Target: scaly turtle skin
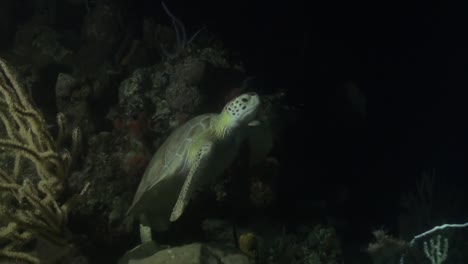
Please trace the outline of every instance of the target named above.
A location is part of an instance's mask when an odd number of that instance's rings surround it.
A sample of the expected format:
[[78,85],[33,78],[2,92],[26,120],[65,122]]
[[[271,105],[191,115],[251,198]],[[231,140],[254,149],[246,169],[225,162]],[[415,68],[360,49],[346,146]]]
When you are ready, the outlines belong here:
[[151,229],[158,231],[166,231],[171,221],[176,221],[182,214],[194,192],[206,184],[213,182],[233,161],[242,142],[248,134],[249,127],[257,125],[258,121],[254,120],[261,104],[257,93],[245,93],[228,102],[220,114],[204,114],[195,117],[173,131],[167,139],[156,152],[143,175],[132,204],[128,212],[140,218],[140,229],[143,243],[151,239]]

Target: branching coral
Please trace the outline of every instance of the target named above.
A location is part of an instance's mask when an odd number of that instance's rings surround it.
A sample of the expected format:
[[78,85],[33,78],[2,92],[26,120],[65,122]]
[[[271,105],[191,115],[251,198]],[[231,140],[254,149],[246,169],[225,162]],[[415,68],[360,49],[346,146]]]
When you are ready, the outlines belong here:
[[49,131],[42,115],[30,102],[17,80],[4,61],[0,59],[0,220],[0,258],[7,258],[28,263],[39,263],[39,259],[32,253],[24,252],[23,246],[37,237],[59,245],[67,245],[67,234],[66,230],[67,214],[67,205],[60,202],[72,162],[77,150],[80,135],[79,130],[74,130],[72,134],[73,143],[72,152],[60,149],[64,131],[64,119],[62,115],[58,115],[59,132],[60,136],[56,142]]

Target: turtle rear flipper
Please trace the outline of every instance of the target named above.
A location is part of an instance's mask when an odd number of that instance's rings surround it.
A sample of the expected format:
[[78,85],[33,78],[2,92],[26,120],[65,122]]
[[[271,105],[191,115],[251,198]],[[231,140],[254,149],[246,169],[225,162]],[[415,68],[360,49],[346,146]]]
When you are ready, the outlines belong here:
[[181,189],[179,196],[171,214],[170,221],[173,222],[177,220],[182,214],[186,206],[190,200],[194,192],[198,188],[198,184],[201,182],[200,179],[204,173],[204,169],[209,163],[210,157],[213,147],[213,143],[208,143],[203,145],[197,153],[195,159],[187,177]]
[[152,235],[151,228],[149,225],[147,218],[145,214],[141,214],[140,217],[140,223],[139,227],[140,235],[141,242],[144,243],[152,241]]

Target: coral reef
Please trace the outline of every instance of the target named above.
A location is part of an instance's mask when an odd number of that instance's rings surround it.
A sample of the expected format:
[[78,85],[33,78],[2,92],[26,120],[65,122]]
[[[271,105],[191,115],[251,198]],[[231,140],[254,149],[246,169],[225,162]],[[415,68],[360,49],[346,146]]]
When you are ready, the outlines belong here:
[[376,241],[369,243],[367,250],[371,256],[373,263],[377,264],[382,263],[397,263],[400,257],[408,248],[408,244],[406,241],[395,238],[389,235],[383,230],[376,230],[372,233]]
[[[48,253],[38,252],[39,247],[52,243],[57,250],[49,248],[47,252],[67,253],[60,247],[77,248],[90,259],[111,262],[132,245],[136,225],[123,214],[128,208],[139,179],[152,155],[171,131],[197,114],[219,111],[225,103],[238,94],[253,89],[246,85],[248,79],[242,64],[212,36],[206,31],[198,31],[187,39],[182,25],[172,29],[149,18],[142,21],[141,30],[129,26],[124,6],[114,1],[98,1],[87,8],[80,29],[68,32],[55,28],[50,18],[39,13],[18,27],[13,43],[13,49],[3,54],[21,77],[20,86],[5,65],[1,64],[0,133],[0,147],[6,150],[0,154],[1,170],[0,180],[1,188],[0,243],[2,255],[35,263]],[[234,183],[227,194],[228,200],[237,206],[263,209],[271,207],[275,199],[275,181],[279,172],[279,163],[271,152],[280,132],[283,92],[274,95],[262,94],[261,118],[264,124],[250,139],[250,143],[258,145],[253,151],[242,153],[243,162],[236,164],[227,174],[245,181],[241,192]],[[214,212],[221,203],[205,205],[201,198],[198,202],[205,210]],[[166,12],[173,21],[181,23],[165,6]],[[233,245],[232,235],[229,231],[224,239]],[[109,259],[103,255],[110,251],[114,254]],[[77,143],[81,138],[83,144],[80,149]],[[179,239],[176,235],[168,241]],[[206,212],[194,212],[200,216]]]
[[239,249],[245,254],[253,258],[257,257],[257,239],[255,235],[255,234],[248,232],[250,233],[245,233],[239,236]]

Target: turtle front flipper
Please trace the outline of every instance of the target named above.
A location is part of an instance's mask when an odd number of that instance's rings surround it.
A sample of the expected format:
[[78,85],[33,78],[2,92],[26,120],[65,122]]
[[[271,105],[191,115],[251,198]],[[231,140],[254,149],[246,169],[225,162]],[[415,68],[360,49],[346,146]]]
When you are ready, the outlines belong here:
[[189,172],[182,187],[176,203],[173,209],[171,214],[170,221],[173,222],[177,220],[182,214],[186,206],[190,200],[194,192],[197,188],[198,183],[201,182],[198,178],[203,176],[205,172],[204,169],[209,162],[209,158],[213,148],[213,143],[208,143],[203,145],[197,153]]

